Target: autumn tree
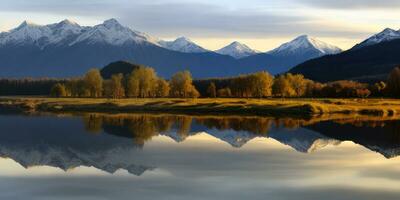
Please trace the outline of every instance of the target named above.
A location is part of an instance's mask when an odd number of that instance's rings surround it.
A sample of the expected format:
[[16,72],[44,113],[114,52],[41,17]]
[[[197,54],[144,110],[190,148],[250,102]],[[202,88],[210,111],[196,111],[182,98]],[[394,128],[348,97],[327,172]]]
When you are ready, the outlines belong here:
[[227,98],[232,97],[232,93],[230,88],[228,87],[229,88],[225,88],[219,89],[217,93],[218,97],[220,97]]
[[101,76],[100,71],[97,69],[90,69],[86,74],[83,79],[85,87],[86,91],[87,90],[85,95],[92,97],[100,97],[102,96],[103,88],[103,80]]
[[161,78],[160,77],[157,81],[156,88],[156,96],[159,97],[168,97],[170,92],[170,87],[168,82]]
[[290,85],[290,86],[294,91],[294,95],[292,96],[301,97],[305,95],[308,80],[304,78],[304,76],[300,74],[292,75],[294,74],[289,73],[285,75],[285,77],[288,81]]
[[248,78],[248,82],[250,82],[250,85],[249,86],[252,91],[252,97],[259,97],[259,98],[263,97],[267,97],[272,95],[273,76],[271,76],[268,72],[262,71],[264,72],[258,72],[249,76]]
[[281,75],[277,77],[276,77],[273,84],[272,89],[274,95],[280,97],[291,97],[295,95],[296,93],[296,91],[292,88],[290,83],[288,79],[287,79],[285,75]]
[[171,80],[170,81],[170,86],[171,90],[170,93],[172,97],[189,98],[196,98],[200,95],[192,83],[192,77],[189,71],[184,71],[182,72],[178,72],[172,76]]
[[207,89],[207,93],[209,97],[214,98],[216,98],[217,94],[217,93],[216,89],[217,90],[214,82],[211,82]]
[[110,80],[106,80],[104,83],[104,93],[106,97],[113,98],[123,98],[125,95],[125,90],[123,84],[123,75],[121,74],[116,74],[112,75]]
[[158,80],[159,80],[153,68],[147,67],[140,67],[132,72],[128,77],[127,86],[128,91],[127,92],[129,97],[139,97],[143,98],[150,97],[155,97],[156,95],[156,88]]
[[63,84],[58,83],[54,85],[51,89],[51,96],[59,98],[59,97],[63,97],[67,96],[67,94],[66,89],[64,84]]
[[389,95],[396,98],[400,97],[400,67],[397,67],[393,69],[389,75],[387,82],[387,90]]
[[86,86],[83,80],[84,79],[78,78],[74,78],[76,79],[72,79],[66,82],[65,87],[66,85],[67,96],[76,97],[85,97],[90,96],[89,92],[86,88]]

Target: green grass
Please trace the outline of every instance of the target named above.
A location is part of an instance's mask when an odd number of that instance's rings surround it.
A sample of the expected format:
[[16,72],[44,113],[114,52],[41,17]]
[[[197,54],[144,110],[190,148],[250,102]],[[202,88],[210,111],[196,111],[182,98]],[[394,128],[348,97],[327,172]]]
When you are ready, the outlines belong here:
[[107,99],[79,98],[57,98],[35,97],[4,97],[0,99],[0,108],[12,107],[24,110],[59,112],[70,112],[74,111],[83,112],[115,112],[119,113],[126,112],[155,112],[178,113],[220,114],[268,115],[271,116],[311,116],[327,114],[350,114],[380,116],[395,116],[400,115],[400,100],[388,99],[237,99],[233,98],[225,99],[220,98],[212,99],[176,99],[172,98],[152,99],[117,99],[119,100]]

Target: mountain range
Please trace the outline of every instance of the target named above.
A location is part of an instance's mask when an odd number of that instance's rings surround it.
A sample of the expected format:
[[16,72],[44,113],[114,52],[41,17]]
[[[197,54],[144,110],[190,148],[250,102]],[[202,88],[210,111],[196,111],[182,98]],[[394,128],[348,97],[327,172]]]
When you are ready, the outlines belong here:
[[122,60],[153,67],[162,77],[169,77],[177,71],[190,70],[195,78],[232,76],[240,74],[264,70],[274,74],[285,72],[292,67],[307,60],[321,56],[340,52],[337,47],[332,46],[307,36],[302,36],[277,48],[273,51],[261,53],[251,49],[245,45],[235,42],[215,52],[206,49],[196,44],[187,38],[181,37],[173,41],[164,41],[141,32],[132,30],[122,25],[114,18],[94,26],[82,26],[77,23],[67,20],[58,23],[46,25],[38,25],[28,22],[24,22],[18,27],[7,32],[0,33],[0,61],[1,77],[65,77],[80,76],[89,69],[95,67],[101,67],[111,62]]
[[396,31],[388,28],[381,32],[370,37],[348,50],[338,54],[324,56],[304,62],[290,70],[290,72],[302,74],[307,78],[322,82],[326,82],[340,80],[356,80],[356,81],[372,83],[379,81],[385,81],[388,75],[393,68],[400,65],[400,31]]

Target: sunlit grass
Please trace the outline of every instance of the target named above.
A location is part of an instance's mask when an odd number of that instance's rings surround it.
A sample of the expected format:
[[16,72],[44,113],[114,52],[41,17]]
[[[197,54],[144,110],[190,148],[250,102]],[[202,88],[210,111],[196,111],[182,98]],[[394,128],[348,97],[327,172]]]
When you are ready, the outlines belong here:
[[8,97],[0,99],[1,104],[17,105],[17,104],[35,108],[44,111],[64,111],[119,112],[150,111],[181,112],[215,113],[218,114],[230,113],[245,114],[271,115],[304,115],[339,114],[354,114],[384,116],[392,116],[400,114],[400,101],[393,99],[282,99],[278,98],[274,99],[254,99],[232,98],[211,98],[189,99],[165,98],[156,99],[152,98],[122,99],[72,98],[57,98],[35,97]]

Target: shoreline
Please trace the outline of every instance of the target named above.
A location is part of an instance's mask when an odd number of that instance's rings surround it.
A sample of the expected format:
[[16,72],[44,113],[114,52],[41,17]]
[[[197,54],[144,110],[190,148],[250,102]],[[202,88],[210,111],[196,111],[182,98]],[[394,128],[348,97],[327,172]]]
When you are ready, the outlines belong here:
[[112,113],[136,113],[140,112],[182,114],[238,115],[280,116],[295,117],[304,117],[304,118],[328,114],[338,114],[376,116],[396,116],[400,115],[400,100],[388,99],[240,99],[230,98],[226,99],[220,98],[179,99],[171,98],[137,99],[103,99],[81,98],[58,98],[36,97],[0,97],[0,109],[4,111],[11,110],[26,112],[52,112],[56,113],[63,112],[89,112]]

